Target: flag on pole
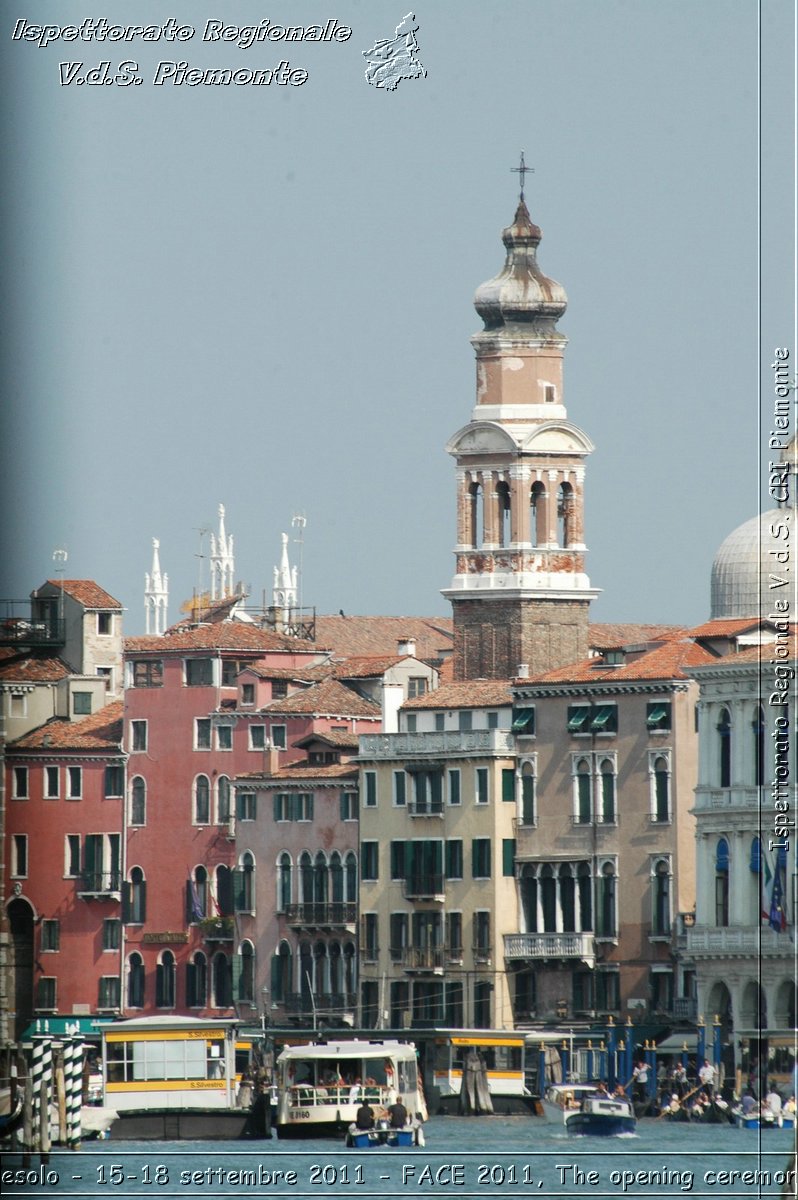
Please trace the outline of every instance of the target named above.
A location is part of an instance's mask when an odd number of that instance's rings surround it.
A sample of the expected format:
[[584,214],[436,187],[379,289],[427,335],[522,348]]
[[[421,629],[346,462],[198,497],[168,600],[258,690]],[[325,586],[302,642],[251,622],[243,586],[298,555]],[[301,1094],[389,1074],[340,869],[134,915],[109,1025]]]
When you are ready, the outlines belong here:
[[782,932],[786,927],[786,915],[781,877],[781,867],[777,862],[776,866],[771,896],[769,914],[769,925],[777,932]]
[[770,919],[771,904],[770,893],[773,876],[768,863],[764,848],[762,845],[760,852],[760,915],[762,920],[769,921]]
[[204,907],[200,899],[199,892],[195,880],[191,880],[191,899],[192,915],[195,920],[202,920],[205,916]]

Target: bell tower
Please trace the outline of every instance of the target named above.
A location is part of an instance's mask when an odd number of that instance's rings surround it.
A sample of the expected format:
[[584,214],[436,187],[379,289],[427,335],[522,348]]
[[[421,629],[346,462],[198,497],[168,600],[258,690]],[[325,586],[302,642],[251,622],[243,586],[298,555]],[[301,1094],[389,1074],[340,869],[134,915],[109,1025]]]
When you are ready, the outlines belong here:
[[512,678],[523,663],[533,676],[588,655],[588,609],[595,595],[586,573],[583,523],[585,460],[594,447],[584,432],[568,420],[563,395],[563,356],[567,338],[556,326],[568,303],[564,287],[543,274],[536,258],[542,231],[532,222],[523,194],[524,156],[521,157],[521,196],[512,224],[502,231],[507,260],[498,275],[478,288],[473,303],[485,327],[471,339],[475,350],[477,374],[476,403],[469,423],[457,432],[446,447],[456,461],[457,499],[456,575],[444,593],[453,607],[455,679]]

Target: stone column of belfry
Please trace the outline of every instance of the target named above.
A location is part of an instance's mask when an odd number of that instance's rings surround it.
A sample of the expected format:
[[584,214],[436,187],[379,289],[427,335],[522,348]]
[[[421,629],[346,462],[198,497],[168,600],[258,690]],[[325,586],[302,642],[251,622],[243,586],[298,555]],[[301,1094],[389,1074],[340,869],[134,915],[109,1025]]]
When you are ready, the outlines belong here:
[[[446,449],[456,458],[458,507],[456,569],[451,585],[444,592],[453,607],[455,677],[511,678],[521,662],[528,663],[532,676],[576,660],[588,654],[588,606],[597,593],[584,571],[584,460],[594,447],[586,435],[568,419],[564,403],[562,366],[566,337],[556,326],[568,303],[562,285],[544,275],[536,259],[542,232],[532,221],[522,196],[511,225],[502,232],[507,257],[500,273],[476,290],[475,305],[485,327],[471,339],[476,353],[477,390],[470,421],[450,441]],[[480,482],[485,527],[474,532],[472,485]],[[568,483],[566,537],[560,539],[558,507],[561,483]],[[532,489],[537,481],[536,516],[532,527]],[[504,509],[508,497],[510,506],[509,530]],[[575,552],[565,556],[561,539]],[[514,553],[491,553],[501,547]]]

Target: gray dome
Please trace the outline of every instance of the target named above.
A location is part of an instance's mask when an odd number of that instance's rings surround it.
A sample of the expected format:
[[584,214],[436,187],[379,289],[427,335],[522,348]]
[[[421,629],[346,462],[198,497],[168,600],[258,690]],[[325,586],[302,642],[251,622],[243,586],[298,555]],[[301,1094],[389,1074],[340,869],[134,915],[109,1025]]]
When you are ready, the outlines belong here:
[[[721,545],[713,562],[711,577],[711,619],[734,619],[771,615],[776,597],[790,599],[793,593],[796,552],[795,524],[797,515],[794,509],[772,509],[743,523],[728,536]],[[785,587],[771,588],[771,575],[788,581]],[[774,553],[787,550],[788,564],[780,564]],[[789,527],[789,537],[774,535],[773,528]]]

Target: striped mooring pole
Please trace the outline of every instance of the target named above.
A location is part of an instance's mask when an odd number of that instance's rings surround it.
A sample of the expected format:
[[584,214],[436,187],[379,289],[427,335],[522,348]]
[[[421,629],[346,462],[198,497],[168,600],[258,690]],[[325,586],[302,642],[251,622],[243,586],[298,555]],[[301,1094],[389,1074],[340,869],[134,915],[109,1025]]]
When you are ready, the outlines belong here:
[[41,1088],[44,1066],[44,1041],[41,1037],[35,1036],[33,1041],[31,1071],[31,1077],[33,1104],[32,1137],[32,1144],[31,1149],[38,1149],[41,1141]]

